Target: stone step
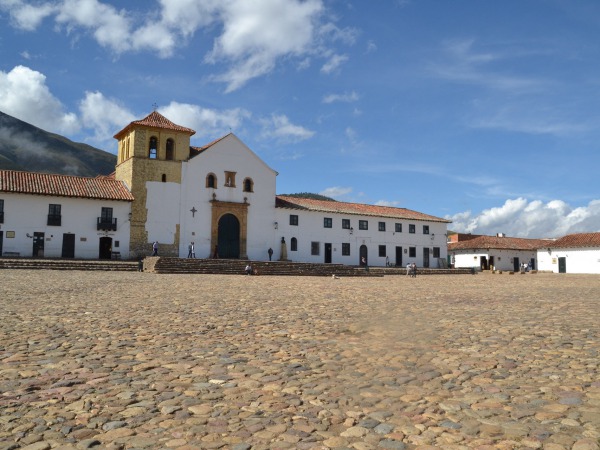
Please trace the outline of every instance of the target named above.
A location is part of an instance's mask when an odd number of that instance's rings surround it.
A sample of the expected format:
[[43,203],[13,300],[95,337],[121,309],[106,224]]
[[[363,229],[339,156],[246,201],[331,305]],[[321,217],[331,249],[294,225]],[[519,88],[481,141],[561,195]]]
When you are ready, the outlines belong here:
[[349,277],[364,276],[381,276],[383,274],[371,273],[363,268],[338,264],[303,263],[284,261],[253,261],[218,259],[194,259],[167,257],[149,257],[144,260],[144,270],[159,273],[219,274],[236,274],[245,275],[245,267],[249,262],[259,275],[300,276],[332,276],[332,275]]
[[16,258],[0,258],[0,269],[15,269],[38,270],[81,270],[88,271],[92,270],[111,271],[138,271],[138,263],[130,261],[108,261],[86,260],[52,259]]
[[[406,275],[406,270],[402,268],[384,267],[370,267],[368,271],[364,267],[348,266],[340,264],[306,263],[283,261],[249,261],[253,268],[261,275],[300,276],[380,277],[390,275]],[[148,257],[143,260],[144,271],[162,274],[224,274],[245,275],[245,267],[248,261],[242,260],[218,259],[191,259],[171,257]],[[0,258],[0,269],[59,270],[92,270],[115,271],[138,271],[138,261],[112,261],[55,259],[13,258]],[[436,269],[418,268],[418,275],[453,274],[471,274],[470,269]]]

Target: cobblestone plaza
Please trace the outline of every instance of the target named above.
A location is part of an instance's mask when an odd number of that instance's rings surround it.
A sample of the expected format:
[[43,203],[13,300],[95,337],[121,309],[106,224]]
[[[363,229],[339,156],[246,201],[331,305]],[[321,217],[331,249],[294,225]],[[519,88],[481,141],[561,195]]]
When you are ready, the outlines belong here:
[[0,449],[100,448],[231,449],[531,449],[600,449],[600,276],[554,274],[401,276],[375,278],[161,275],[148,273],[27,270],[1,270],[0,275]]

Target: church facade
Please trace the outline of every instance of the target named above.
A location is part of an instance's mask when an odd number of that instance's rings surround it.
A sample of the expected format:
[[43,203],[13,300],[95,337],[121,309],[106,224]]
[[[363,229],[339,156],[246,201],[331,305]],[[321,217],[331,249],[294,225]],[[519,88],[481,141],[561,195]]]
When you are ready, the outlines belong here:
[[[57,204],[70,228],[68,240],[75,242],[74,250],[65,257],[106,258],[116,253],[125,260],[150,255],[153,241],[159,244],[159,255],[185,257],[193,241],[197,258],[211,257],[267,260],[272,249],[272,259],[309,262],[403,266],[414,261],[419,267],[439,267],[447,256],[446,236],[448,220],[410,210],[361,204],[307,199],[276,195],[276,173],[234,134],[230,133],[202,147],[191,147],[190,138],[196,131],[175,124],[155,111],[141,120],[132,122],[116,134],[118,149],[116,170],[111,177],[88,178],[46,175],[46,189],[16,189],[5,181],[13,171],[1,171],[0,202],[6,221],[0,225],[4,253],[34,256],[34,247],[27,236],[43,232],[45,241],[50,225],[40,220],[28,223],[17,199],[24,198],[37,202],[35,209],[41,211]],[[119,192],[92,197],[74,189],[63,193],[47,186],[85,182],[104,184]],[[89,226],[90,220],[79,217],[85,208],[101,212],[97,223],[101,223],[106,202],[116,205],[112,211],[116,224],[101,230]],[[57,242],[45,256],[63,256],[62,245]],[[58,242],[65,232],[62,225],[52,226]],[[66,208],[67,197],[69,202],[79,202],[81,206]]]

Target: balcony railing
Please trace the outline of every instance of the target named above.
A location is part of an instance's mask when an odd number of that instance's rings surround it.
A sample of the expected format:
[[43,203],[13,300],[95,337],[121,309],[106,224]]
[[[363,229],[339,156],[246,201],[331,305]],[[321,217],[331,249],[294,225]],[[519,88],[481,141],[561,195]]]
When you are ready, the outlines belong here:
[[47,224],[49,226],[61,226],[61,215],[56,215],[50,214],[48,215]]
[[97,230],[108,231],[116,231],[117,229],[117,218],[108,219],[100,217],[98,217],[97,220]]

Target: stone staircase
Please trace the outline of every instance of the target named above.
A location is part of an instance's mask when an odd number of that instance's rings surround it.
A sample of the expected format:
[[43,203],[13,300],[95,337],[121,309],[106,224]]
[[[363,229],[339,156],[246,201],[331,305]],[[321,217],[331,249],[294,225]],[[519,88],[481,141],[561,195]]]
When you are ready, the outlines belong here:
[[88,271],[92,270],[109,271],[138,271],[138,263],[134,261],[93,260],[55,259],[46,258],[42,259],[36,258],[0,258],[0,269],[5,269],[54,270],[83,270]]
[[[145,257],[144,262],[144,271],[166,274],[230,274],[245,275],[245,268],[249,261],[245,260],[229,259],[188,259],[172,257]],[[381,277],[383,274],[365,270],[365,268],[338,264],[305,263],[281,261],[250,261],[254,270],[258,271],[258,275],[316,276],[326,276],[355,277],[359,276],[368,277]]]
[[[406,268],[384,267],[370,267],[368,271],[363,267],[352,266],[339,264],[305,263],[286,261],[249,261],[253,268],[261,275],[311,276],[368,277],[379,277],[395,275],[406,275]],[[248,261],[236,259],[189,259],[173,257],[146,257],[143,261],[144,271],[162,274],[224,274],[245,275],[245,267]],[[78,270],[125,271],[138,271],[138,261],[94,260],[81,260],[53,258],[2,258],[0,260],[0,269],[59,270]],[[471,269],[434,269],[418,268],[418,275],[453,274],[471,274]]]

